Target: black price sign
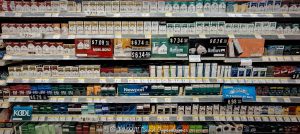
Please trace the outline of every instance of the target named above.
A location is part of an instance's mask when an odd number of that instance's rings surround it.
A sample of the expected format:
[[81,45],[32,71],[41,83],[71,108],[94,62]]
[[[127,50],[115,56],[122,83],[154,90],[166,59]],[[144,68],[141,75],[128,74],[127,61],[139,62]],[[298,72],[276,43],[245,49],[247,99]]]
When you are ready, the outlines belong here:
[[29,94],[30,101],[31,100],[48,100],[49,99],[48,94],[44,91],[31,91]]
[[228,99],[224,99],[224,102],[230,105],[241,104],[242,102],[242,98],[230,98]]
[[189,42],[189,37],[170,37],[169,39],[169,43],[172,44],[185,44]]
[[111,40],[109,39],[91,39],[91,45],[98,46],[109,46],[111,44]]
[[209,43],[212,44],[222,44],[227,45],[228,41],[228,38],[210,38]]
[[131,56],[134,60],[135,59],[150,58],[151,56],[151,52],[149,51],[133,51],[131,52]]
[[134,46],[149,46],[150,44],[150,39],[131,39],[131,45]]

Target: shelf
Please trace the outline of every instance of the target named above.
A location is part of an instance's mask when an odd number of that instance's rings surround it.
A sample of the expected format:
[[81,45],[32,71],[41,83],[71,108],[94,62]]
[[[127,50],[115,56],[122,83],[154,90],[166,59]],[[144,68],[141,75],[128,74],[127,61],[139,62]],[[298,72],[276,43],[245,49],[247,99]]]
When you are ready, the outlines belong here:
[[87,78],[81,77],[58,77],[28,78],[18,78],[8,77],[6,83],[99,83],[103,84],[124,83],[140,83],[144,84],[151,83],[172,83],[170,84],[177,83],[179,84],[184,83],[192,84],[195,83],[215,83],[236,84],[298,84],[300,83],[300,79],[292,79],[285,77],[238,77],[218,78],[214,77],[208,78],[197,78],[193,77],[189,78],[171,77],[152,77],[154,78],[146,77],[94,77],[96,78],[91,77]]
[[[219,102],[223,102],[223,100],[222,95],[200,95],[198,96],[53,96],[49,97],[49,100],[31,100],[30,101],[29,96],[10,96],[8,101],[11,102],[18,103],[22,102],[37,103],[196,103]],[[263,103],[300,103],[300,97],[294,96],[257,96],[256,98],[256,102]],[[252,101],[245,101],[248,102],[254,102]]]
[[27,17],[44,18],[44,17],[51,18],[83,18],[87,17],[88,18],[92,17],[109,18],[165,18],[163,17],[170,18],[201,18],[291,18],[291,17],[295,18],[299,18],[300,14],[298,13],[220,13],[216,12],[212,13],[180,13],[172,12],[174,13],[169,12],[165,13],[161,12],[162,13],[103,13],[99,12],[98,14],[91,14],[80,12],[65,12],[47,13],[39,12],[41,13],[23,12],[0,12],[0,17],[14,17],[23,18]]
[[[46,122],[44,121],[51,122],[129,122],[140,122],[145,121],[143,122],[151,121],[149,122],[156,121],[160,122],[162,121],[166,122],[167,121],[224,121],[247,122],[298,122],[300,121],[300,117],[298,114],[297,116],[293,115],[176,115],[122,115],[71,115],[65,114],[67,115],[59,114],[32,114],[32,118],[31,121],[38,122]],[[14,120],[17,121],[19,120]]]
[[31,60],[29,61],[36,60],[164,60],[171,61],[188,60],[188,58],[157,58],[141,59],[123,58],[83,58],[77,57],[74,55],[50,55],[46,56],[40,55],[25,55],[19,56],[5,55],[3,59],[6,60]]
[[12,128],[0,128],[0,134],[13,134],[14,133],[14,129]]
[[85,39],[98,38],[104,39],[125,38],[158,38],[179,37],[200,38],[220,37],[239,38],[255,38],[259,39],[263,38],[267,40],[299,40],[300,36],[300,34],[118,34],[98,35],[62,35],[58,34],[52,35],[40,35],[42,34],[36,35],[32,35],[32,37],[24,37],[22,34],[18,35],[15,34],[11,35],[6,35],[2,34],[0,38],[1,39],[75,39],[79,38],[82,39],[87,38]]
[[0,102],[0,108],[1,108],[5,109],[10,107],[10,103],[8,102]]
[[300,56],[298,55],[285,56],[281,56],[277,55],[279,56],[265,56],[258,58],[225,58],[224,62],[229,63],[237,63],[241,62],[242,59],[251,59],[253,63],[254,62],[300,62]]

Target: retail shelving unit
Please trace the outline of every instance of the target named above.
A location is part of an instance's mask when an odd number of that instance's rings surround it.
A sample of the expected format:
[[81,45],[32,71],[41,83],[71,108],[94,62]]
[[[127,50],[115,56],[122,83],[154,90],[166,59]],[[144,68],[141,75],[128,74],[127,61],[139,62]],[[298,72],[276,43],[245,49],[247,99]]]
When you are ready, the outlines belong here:
[[[216,76],[206,77],[202,76],[196,77],[191,76],[193,70],[189,67],[188,76],[167,77],[159,76],[150,76],[151,70],[148,77],[118,76],[63,76],[28,76],[22,67],[31,64],[37,64],[36,67],[51,64],[71,66],[103,64],[105,65],[126,67],[134,65],[143,66],[155,65],[162,66],[166,64],[187,65],[193,63],[189,57],[189,48],[187,48],[186,56],[178,57],[156,57],[144,58],[115,56],[116,50],[111,57],[98,56],[90,57],[84,57],[76,56],[78,50],[74,48],[74,54],[25,54],[20,51],[13,54],[7,53],[0,62],[0,66],[6,66],[10,74],[6,80],[1,80],[0,85],[12,91],[6,102],[0,102],[0,108],[12,109],[20,104],[33,107],[31,119],[24,120],[11,114],[11,121],[25,124],[30,123],[73,123],[129,123],[171,122],[193,124],[225,124],[229,121],[232,126],[239,124],[258,124],[269,123],[284,126],[284,123],[298,124],[300,120],[300,78],[294,79],[289,76],[266,76],[260,77],[256,76],[240,76],[232,77],[228,76],[220,77]],[[213,12],[209,13],[199,12],[149,12],[133,13],[111,12],[84,12],[79,11],[75,12],[28,12],[6,11],[0,12],[0,23],[16,23],[22,21],[26,23],[56,23],[67,24],[70,31],[70,21],[96,21],[98,26],[98,21],[121,22],[140,21],[160,21],[166,23],[193,23],[197,21],[225,21],[233,24],[255,22],[274,22],[288,24],[296,24],[298,31],[277,33],[273,31],[265,32],[265,30],[241,33],[233,32],[224,32],[207,33],[200,31],[192,33],[169,33],[166,29],[164,34],[141,33],[132,34],[116,32],[112,34],[97,33],[93,34],[75,33],[66,33],[27,32],[5,33],[2,26],[0,37],[4,42],[19,42],[36,41],[45,42],[68,42],[65,44],[75,44],[76,48],[79,44],[73,43],[80,39],[87,40],[130,39],[135,39],[139,40],[161,38],[169,39],[175,37],[193,39],[241,39],[251,39],[264,40],[263,48],[270,44],[275,46],[278,41],[283,44],[280,46],[291,45],[300,45],[296,43],[300,40],[300,11],[286,12],[265,12],[261,13],[249,12],[244,13],[236,12]],[[114,96],[100,96],[89,94],[78,96],[46,95],[46,99],[31,99],[34,91],[32,87],[38,85],[69,85],[113,85],[117,87],[121,85],[180,85],[180,86],[208,84],[220,85],[220,93],[212,95],[208,93],[204,95],[186,95],[181,93],[171,96],[164,95],[160,96],[125,96],[118,94],[118,88]],[[192,111],[195,104],[201,105],[218,107],[232,105],[225,100],[222,91],[225,85],[239,85],[273,87],[291,87],[296,88],[296,93],[292,94],[292,88],[288,90],[288,95],[283,94],[285,88],[279,93],[273,96],[256,95],[254,100],[244,100],[239,104],[234,103],[233,106],[256,106],[261,109],[259,114],[241,114],[237,113],[223,114],[218,113],[210,114],[195,114],[191,112],[187,114],[179,114],[179,105],[188,105]],[[229,57],[229,48],[226,47],[225,55],[220,57],[206,56],[199,56],[197,63],[215,63],[233,66],[262,66],[294,66],[293,70],[282,70],[287,72],[300,73],[298,64],[300,60],[300,47],[296,48],[294,54],[276,54],[247,57],[234,56]],[[99,104],[103,105],[118,104],[151,104],[151,110],[155,113],[141,114],[125,114],[121,112],[114,114],[96,114],[96,111],[86,114],[83,107],[89,107],[89,104]],[[71,105],[81,104],[81,110],[79,114],[57,113],[49,113],[41,114],[36,111],[42,110],[31,105],[46,105],[51,108],[57,105],[63,104]],[[177,111],[173,114],[156,112],[160,104],[176,104]],[[12,86],[31,86],[30,91],[22,91],[12,90]],[[22,70],[11,69],[20,73],[16,76],[8,67],[20,67]],[[274,114],[276,105],[281,108],[282,114]],[[7,128],[0,128],[0,133],[6,131],[15,131]],[[247,60],[249,65],[241,65]],[[112,50],[117,45],[112,43]],[[35,72],[43,73],[44,69]],[[27,47],[25,51],[31,51]],[[150,53],[153,53],[152,47]]]

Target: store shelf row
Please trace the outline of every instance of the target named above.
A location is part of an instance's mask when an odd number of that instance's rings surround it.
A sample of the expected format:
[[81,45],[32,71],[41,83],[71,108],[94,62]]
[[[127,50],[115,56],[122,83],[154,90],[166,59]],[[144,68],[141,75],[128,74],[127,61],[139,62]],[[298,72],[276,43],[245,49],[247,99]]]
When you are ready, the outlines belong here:
[[[77,57],[74,55],[5,55],[3,59],[2,61],[1,61],[0,62],[0,67],[2,62],[6,63],[8,63],[7,61],[17,61],[20,60],[24,61],[28,60],[32,61],[33,60],[151,60],[160,61],[164,60],[173,61],[186,61],[190,59],[186,58],[153,58],[143,59],[123,58],[115,58],[117,57],[111,58],[85,58]],[[300,56],[294,55],[290,55],[292,56],[266,56],[255,58],[238,58],[218,57],[200,57],[201,60],[206,61],[223,61],[226,63],[238,63],[245,59],[250,60],[253,62],[299,62],[300,60]],[[4,60],[8,60],[6,61],[3,61]]]
[[300,79],[292,79],[285,77],[235,77],[217,78],[213,77],[209,78],[198,78],[190,77],[192,78],[176,77],[151,77],[153,78],[147,77],[93,77],[85,77],[87,78],[81,77],[56,77],[48,78],[50,77],[38,78],[18,78],[8,77],[6,81],[6,83],[100,83],[104,84],[123,83],[141,83],[145,84],[150,83],[168,83],[172,84],[175,83],[179,84],[190,83],[215,83],[236,84],[298,84],[300,83]]
[[1,39],[75,39],[79,38],[82,39],[87,38],[85,39],[98,38],[104,39],[123,38],[141,38],[139,39],[148,38],[158,38],[179,37],[200,38],[220,37],[239,38],[253,38],[271,40],[298,40],[300,37],[300,35],[296,34],[272,34],[274,35],[266,34],[216,34],[117,34],[97,35],[87,35],[89,34],[83,35],[71,35],[51,34],[46,34],[48,35],[40,34],[29,33],[27,34],[22,33],[20,34],[12,34],[14,35],[2,34],[0,38]]
[[89,18],[93,17],[98,18],[162,18],[166,17],[179,18],[185,17],[183,18],[209,18],[213,17],[218,18],[291,18],[291,17],[295,18],[299,18],[300,14],[298,13],[215,13],[217,12],[211,13],[177,13],[173,12],[159,13],[105,13],[97,12],[99,13],[94,13],[70,12],[55,12],[51,13],[51,12],[46,13],[38,12],[0,12],[0,17],[12,17],[23,18],[27,17],[32,18],[30,17],[39,18],[44,18],[42,17],[51,18]]
[[[215,102],[219,103],[224,101],[222,95],[202,95],[200,96],[52,96],[47,100],[30,100],[29,96],[10,96],[8,101],[10,102],[17,103],[25,102],[32,103],[200,103]],[[263,103],[300,103],[300,97],[294,96],[256,96],[256,102]],[[255,102],[253,101],[248,101],[247,100],[243,102]]]
[[[199,115],[201,116],[195,115],[68,115],[54,114],[56,115],[50,114],[32,114],[32,118],[31,121],[36,122],[91,122],[147,122],[152,121],[159,122],[164,121],[162,122],[171,121],[224,121],[247,122],[299,122],[300,120],[300,116],[290,115],[246,115],[248,116],[242,115]],[[18,121],[20,119],[16,118],[12,120],[14,121]]]

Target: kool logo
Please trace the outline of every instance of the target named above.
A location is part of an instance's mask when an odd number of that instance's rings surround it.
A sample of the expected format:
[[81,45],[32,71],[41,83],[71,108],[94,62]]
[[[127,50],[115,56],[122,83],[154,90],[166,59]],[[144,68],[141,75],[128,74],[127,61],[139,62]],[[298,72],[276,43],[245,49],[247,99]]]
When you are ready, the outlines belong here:
[[29,112],[31,111],[27,110],[14,110],[14,116],[30,116],[30,113]]

